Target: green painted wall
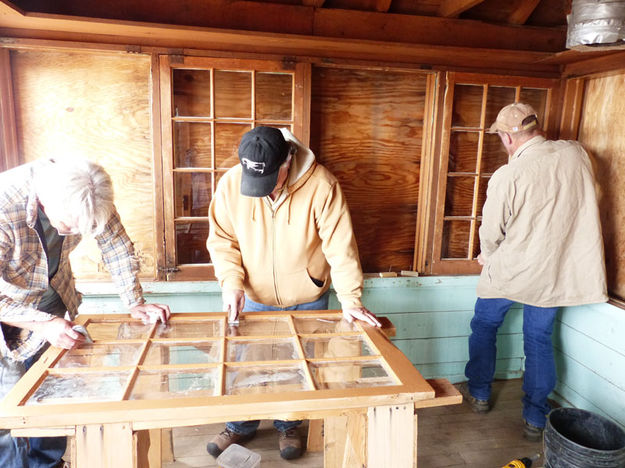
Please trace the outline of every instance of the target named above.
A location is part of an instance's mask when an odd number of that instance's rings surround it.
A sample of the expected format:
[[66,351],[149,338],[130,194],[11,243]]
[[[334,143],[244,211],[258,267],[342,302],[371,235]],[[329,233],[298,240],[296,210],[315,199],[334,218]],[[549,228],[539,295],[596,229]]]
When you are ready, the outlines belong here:
[[[426,378],[443,377],[455,382],[464,381],[464,367],[468,358],[468,339],[475,300],[476,276],[392,278],[366,278],[363,299],[364,304],[376,314],[388,316],[397,328],[397,336],[392,340],[410,359]],[[554,398],[565,405],[587,409],[605,415],[625,427],[625,317],[625,311],[606,304],[565,308],[559,312],[554,331],[554,345],[559,378]],[[143,283],[147,301],[167,303],[174,312],[208,312],[221,310],[220,290],[216,282]],[[522,310],[516,305],[508,314],[499,332],[497,341],[498,353],[496,378],[503,379],[521,377],[523,370]],[[85,294],[80,313],[112,313],[125,312],[110,283],[82,283],[77,287]],[[330,308],[339,308],[338,303],[333,293],[330,303]]]

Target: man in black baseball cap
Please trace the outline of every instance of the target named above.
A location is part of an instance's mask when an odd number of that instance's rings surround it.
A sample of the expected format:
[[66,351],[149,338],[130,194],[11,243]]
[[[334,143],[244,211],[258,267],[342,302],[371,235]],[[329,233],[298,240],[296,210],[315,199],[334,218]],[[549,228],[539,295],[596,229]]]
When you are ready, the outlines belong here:
[[263,197],[271,194],[277,184],[281,166],[285,163],[289,155],[290,145],[285,139],[281,131],[277,128],[260,126],[253,129],[243,135],[239,146],[238,153],[242,168],[241,185],[241,195],[253,197]]

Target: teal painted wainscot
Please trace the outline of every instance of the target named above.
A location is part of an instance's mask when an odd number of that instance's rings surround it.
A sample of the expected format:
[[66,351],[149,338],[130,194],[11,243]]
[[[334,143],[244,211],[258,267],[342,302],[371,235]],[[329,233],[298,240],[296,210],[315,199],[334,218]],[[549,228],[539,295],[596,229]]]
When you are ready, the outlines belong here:
[[[444,377],[455,383],[464,380],[464,367],[468,358],[468,339],[475,300],[476,276],[434,276],[426,277],[370,278],[365,280],[363,303],[376,314],[388,316],[398,331],[393,341],[403,351],[426,378]],[[564,308],[559,312],[553,337],[558,375],[557,387],[552,397],[564,406],[574,406],[599,413],[625,427],[625,311],[609,304],[596,304],[584,306]],[[220,290],[216,282],[143,282],[147,301],[167,303],[174,312],[208,312],[221,310]],[[507,316],[499,332],[497,344],[498,350],[496,379],[508,379],[522,376],[524,362],[522,328],[522,309],[516,305]],[[84,295],[80,313],[125,313],[111,283],[79,283],[78,288]],[[339,308],[334,292],[330,302],[330,308]]]

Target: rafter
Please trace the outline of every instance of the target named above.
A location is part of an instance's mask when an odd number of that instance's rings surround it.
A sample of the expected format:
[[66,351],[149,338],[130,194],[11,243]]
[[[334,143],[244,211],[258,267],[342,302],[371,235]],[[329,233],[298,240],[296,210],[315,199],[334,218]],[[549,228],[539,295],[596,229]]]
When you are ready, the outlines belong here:
[[9,1],[7,0],[0,0],[0,16],[9,15],[23,15],[24,13],[22,10]]
[[507,23],[511,24],[516,24],[520,25],[524,24],[533,12],[540,2],[540,0],[525,0],[520,2],[518,7],[509,15]]
[[375,5],[375,11],[380,12],[387,12],[391,6],[392,0],[376,0]]
[[325,1],[326,0],[302,0],[302,4],[305,6],[307,6],[317,8],[321,8],[323,5]]
[[469,9],[478,4],[483,2],[483,0],[443,0],[440,5],[438,11],[438,16],[447,17],[456,17],[463,12]]

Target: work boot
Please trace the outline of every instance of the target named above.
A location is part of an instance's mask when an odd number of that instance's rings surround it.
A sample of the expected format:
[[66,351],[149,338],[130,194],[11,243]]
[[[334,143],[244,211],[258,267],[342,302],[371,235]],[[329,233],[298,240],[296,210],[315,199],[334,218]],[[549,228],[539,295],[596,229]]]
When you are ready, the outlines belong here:
[[296,427],[283,432],[280,430],[279,439],[279,443],[280,455],[282,458],[287,460],[299,458],[303,454],[301,440]]
[[226,428],[211,440],[207,445],[207,452],[216,458],[229,446],[234,443],[240,444],[252,440],[256,434],[256,431],[249,434],[238,434]]
[[468,402],[473,412],[481,414],[487,413],[490,409],[490,405],[488,400],[481,400],[474,397],[469,391],[468,382],[464,382],[457,385],[456,387],[462,395],[464,399]]
[[543,434],[544,429],[533,425],[525,420],[524,421],[523,435],[526,440],[533,442],[538,442],[542,440]]

